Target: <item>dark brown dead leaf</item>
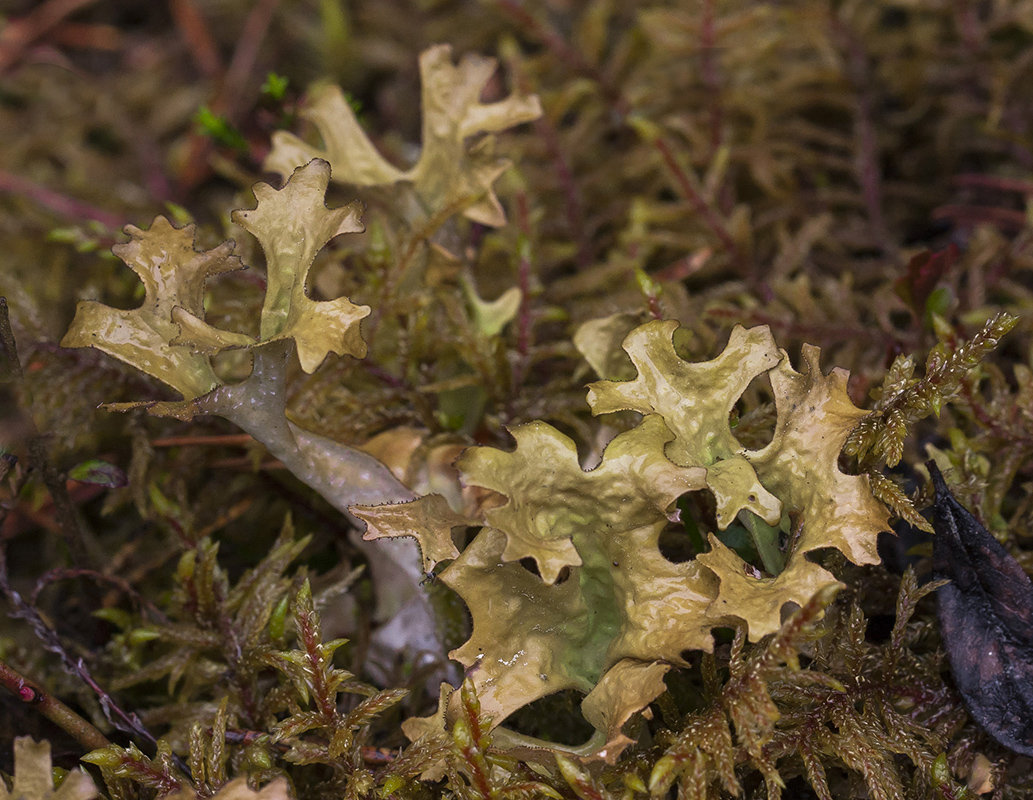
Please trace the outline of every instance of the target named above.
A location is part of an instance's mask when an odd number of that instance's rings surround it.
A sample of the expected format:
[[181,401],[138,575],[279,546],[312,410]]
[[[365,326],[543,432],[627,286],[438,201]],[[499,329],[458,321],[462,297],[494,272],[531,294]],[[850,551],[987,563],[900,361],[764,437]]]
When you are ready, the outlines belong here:
[[1017,562],[971,513],[954,499],[934,461],[926,463],[934,483],[933,525],[936,535],[934,546],[934,571],[937,578],[949,578],[951,582],[938,589],[939,619],[955,682],[975,720],[1002,745],[1024,755],[1033,755],[1033,584]]

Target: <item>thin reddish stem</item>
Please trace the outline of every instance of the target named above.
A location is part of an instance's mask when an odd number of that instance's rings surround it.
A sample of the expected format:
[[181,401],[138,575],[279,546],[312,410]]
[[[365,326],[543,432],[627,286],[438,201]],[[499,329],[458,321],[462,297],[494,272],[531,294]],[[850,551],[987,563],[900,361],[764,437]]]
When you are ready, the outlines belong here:
[[17,696],[21,701],[65,731],[87,750],[95,750],[110,746],[111,742],[94,726],[37,684],[25,677],[2,661],[0,661],[0,684]]
[[723,121],[724,111],[721,96],[721,89],[715,50],[716,36],[713,0],[705,0],[702,4],[700,27],[700,64],[702,81],[707,91],[709,102],[708,114],[711,152],[709,156],[713,157],[721,147],[723,136]]
[[533,317],[530,300],[532,269],[530,258],[531,235],[528,204],[526,194],[520,191],[517,195],[517,222],[520,233],[518,276],[521,298],[517,321],[517,349],[518,357],[513,370],[513,387],[521,386],[526,375],[533,325]]
[[846,56],[847,76],[855,92],[855,132],[858,148],[856,171],[873,236],[879,248],[886,252],[893,249],[882,209],[882,179],[877,138],[873,118],[873,101],[871,89],[871,76],[862,42],[844,22],[833,14],[830,24],[832,31],[840,41]]
[[663,159],[665,164],[671,172],[681,191],[707,226],[736,260],[742,260],[742,254],[724,223],[717,214],[695,188],[683,169],[678,163],[670,147],[662,136],[658,136],[652,141]]
[[58,192],[21,176],[0,170],[0,193],[4,193],[24,197],[45,208],[60,215],[77,221],[96,220],[116,232],[125,224],[125,219],[85,202]]

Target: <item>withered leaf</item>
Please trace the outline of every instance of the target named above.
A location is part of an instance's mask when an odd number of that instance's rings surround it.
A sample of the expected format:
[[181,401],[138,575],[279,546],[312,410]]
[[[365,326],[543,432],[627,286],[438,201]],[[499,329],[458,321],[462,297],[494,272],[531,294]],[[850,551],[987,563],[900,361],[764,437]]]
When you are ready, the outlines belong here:
[[1001,744],[1018,753],[1033,755],[1033,582],[999,542],[952,496],[936,464],[930,460],[927,465],[934,483],[933,525],[936,535],[934,543],[934,576],[951,580],[938,590],[939,620],[954,679],[974,719]]
[[81,769],[70,771],[56,791],[54,785],[54,776],[51,763],[51,749],[49,741],[35,742],[29,737],[19,737],[14,740],[14,773],[12,790],[8,790],[3,779],[0,779],[0,800],[90,800],[99,794],[90,776]]
[[952,243],[948,248],[937,252],[926,250],[912,257],[907,266],[907,273],[894,282],[894,291],[910,307],[917,318],[921,319],[925,316],[926,302],[936,285],[957,260],[960,254],[958,247]]

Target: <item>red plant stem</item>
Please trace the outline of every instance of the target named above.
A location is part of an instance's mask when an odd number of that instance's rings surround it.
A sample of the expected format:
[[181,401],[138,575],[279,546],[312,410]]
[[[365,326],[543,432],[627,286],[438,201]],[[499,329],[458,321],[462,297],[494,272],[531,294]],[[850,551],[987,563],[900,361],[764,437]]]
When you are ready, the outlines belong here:
[[650,315],[653,320],[660,320],[664,319],[664,314],[657,295],[651,292],[647,294],[647,308]]
[[[990,414],[984,407],[984,401],[978,398],[968,378],[961,380],[959,394],[964,399],[973,415],[982,426],[1003,440],[1014,443],[1017,438],[1015,428],[1006,427],[995,417]],[[1029,437],[1023,437],[1028,445]]]
[[[210,105],[212,112],[224,115],[229,122],[235,122],[243,109],[247,96],[245,88],[256,63],[259,51],[280,0],[257,0],[244,23],[237,45],[219,90]],[[189,154],[179,176],[180,186],[189,188],[197,185],[210,174],[209,156],[213,148],[211,140],[195,132],[191,138]]]
[[32,433],[28,442],[28,465],[38,472],[53,501],[56,519],[62,536],[76,565],[85,568],[92,566],[89,544],[89,535],[80,519],[64,478],[49,459],[45,435],[36,429],[31,387],[26,383],[17,350],[17,344],[11,327],[7,299],[0,296],[0,344],[7,358],[9,369],[22,395],[24,405],[29,411]]
[[558,33],[539,21],[525,6],[520,0],[497,0],[498,6],[524,28],[526,32],[540,40],[558,58],[568,64],[576,73],[589,78],[597,83],[605,96],[619,116],[625,117],[631,106],[609,79],[591,64]]
[[[267,747],[281,753],[286,753],[292,748],[289,744],[282,742],[268,742],[269,734],[263,731],[247,730],[227,730],[225,734],[226,741],[248,745],[261,741]],[[392,763],[396,760],[397,754],[385,749],[371,746],[360,746],[359,751],[360,757],[365,764],[380,766]],[[209,727],[208,732],[210,736],[212,731]]]
[[871,81],[866,55],[861,42],[842,20],[833,15],[830,22],[832,31],[840,41],[846,53],[847,74],[856,94],[855,130],[858,146],[856,169],[873,235],[882,251],[890,250],[892,246],[882,209],[882,192],[877,139],[873,122],[873,106],[871,92],[869,88]]
[[562,150],[556,129],[547,116],[543,114],[534,124],[536,132],[540,135],[548,153],[551,156],[557,179],[563,193],[566,218],[571,238],[578,243],[575,262],[580,269],[585,269],[590,266],[591,252],[584,226],[584,212],[579,193],[571,167]]
[[22,17],[8,21],[0,33],[0,74],[6,71],[20,59],[27,48],[36,40],[57,26],[68,16],[80,9],[93,4],[97,0],[50,0],[37,6],[34,10]]
[[212,583],[212,593],[218,613],[217,623],[223,638],[223,651],[230,669],[231,679],[236,685],[243,710],[249,722],[253,723],[257,721],[259,716],[257,703],[251,688],[241,674],[240,662],[242,657],[242,648],[233,619],[226,610],[226,598],[223,593],[223,589],[217,581]]
[[517,197],[517,221],[522,241],[518,249],[519,256],[518,277],[521,299],[517,321],[517,348],[518,358],[514,366],[513,375],[514,387],[522,385],[526,374],[532,334],[533,318],[530,301],[532,266],[529,259],[531,237],[527,197],[524,192],[518,192]]
[[123,218],[87,203],[60,193],[21,176],[0,170],[0,193],[4,193],[27,198],[39,205],[62,216],[79,221],[84,220],[95,220],[116,231],[120,229],[125,222]]
[[496,794],[492,789],[490,777],[485,769],[483,754],[474,739],[474,745],[460,748],[465,763],[470,772],[469,777],[473,785],[484,799],[492,797]]
[[364,360],[360,362],[367,372],[393,388],[408,390],[411,388],[409,383],[404,379],[394,375],[382,367],[371,361]]
[[245,97],[244,88],[256,64],[260,47],[266,36],[274,14],[281,0],[257,0],[246,19],[236,48],[228,68],[218,96],[213,106],[223,111],[232,121],[240,110]]
[[671,172],[683,194],[693,207],[694,211],[699,215],[710,230],[719,239],[735,260],[742,260],[742,254],[728,230],[721,219],[694,187],[685,172],[678,163],[670,147],[662,136],[656,136],[653,143]]
[[77,567],[89,569],[95,566],[89,543],[93,539],[86,530],[69,491],[64,477],[51,463],[44,435],[37,434],[30,439],[28,445],[28,464],[38,472],[53,501],[56,520],[63,540],[67,546],[72,560]]
[[217,45],[212,36],[208,26],[195,0],[169,0],[169,6],[172,17],[184,40],[198,69],[208,78],[217,79],[222,75],[223,69]]
[[957,0],[954,4],[954,13],[955,25],[964,46],[970,56],[977,56],[981,49],[982,32],[979,27],[978,15],[974,3],[970,0]]
[[[533,124],[536,132],[544,144],[549,155],[552,159],[557,179],[563,194],[565,214],[571,239],[579,243],[574,263],[583,270],[590,265],[591,254],[588,239],[585,234],[583,206],[570,163],[563,152],[557,130],[547,114],[542,114]],[[531,95],[533,91],[526,75],[518,63],[510,64],[510,68],[515,77],[519,92],[523,95]]]
[[[837,342],[854,340],[876,336],[871,329],[827,324],[812,324],[796,322],[758,311],[745,311],[738,309],[713,308],[706,311],[707,316],[725,319],[733,319],[753,325],[767,325],[790,336],[807,341]],[[877,337],[895,352],[904,352],[917,346],[917,340],[914,335],[901,333],[895,335],[882,331]]]
[[256,440],[248,434],[229,434],[225,435],[193,436],[177,436],[158,438],[150,442],[152,447],[166,447],[200,445],[217,446],[221,445],[234,446],[245,446]]
[[721,89],[715,53],[715,40],[714,0],[703,0],[700,25],[700,64],[702,81],[707,90],[709,102],[710,157],[713,158],[721,146],[723,137],[723,119],[724,111],[721,96]]
[[997,207],[954,204],[947,204],[933,210],[932,215],[933,219],[949,219],[957,223],[969,225],[984,223],[992,224],[1004,231],[1016,233],[1024,229],[1027,223],[1025,212]]
[[375,338],[386,309],[390,306],[389,301],[395,289],[402,281],[422,247],[431,241],[433,234],[454,215],[464,210],[471,198],[461,198],[434,212],[430,217],[419,222],[418,226],[414,225],[414,229],[403,251],[400,255],[395,265],[387,265],[384,275],[383,283],[377,295],[377,302],[368,318],[368,324],[365,328],[365,337],[368,352],[373,352]]
[[956,185],[962,187],[982,187],[998,189],[1004,191],[1033,195],[1033,181],[1022,179],[972,173],[965,173],[954,176],[952,182]]
[[121,32],[115,25],[86,23],[75,23],[70,22],[60,24],[51,31],[49,39],[53,44],[75,49],[96,50],[114,52],[122,47]]
[[[67,651],[54,630],[44,621],[36,607],[27,602],[11,585],[4,548],[0,546],[0,591],[13,610],[8,615],[25,620],[45,648],[58,656],[68,674],[77,676],[95,693],[105,717],[116,728],[139,737],[156,747],[158,742],[143,725],[135,713],[125,711],[94,680],[82,658],[74,659]],[[25,700],[31,700],[27,690],[35,688],[22,683],[15,683],[8,685],[7,681],[1,681]],[[179,757],[173,754],[171,759],[184,774],[189,775],[189,770]],[[61,710],[57,707],[53,713],[62,714]],[[21,677],[12,671],[11,675]]]
[[311,616],[306,615],[303,621],[299,620],[303,640],[310,664],[309,668],[312,682],[311,692],[325,725],[333,727],[337,718],[335,701],[329,690],[326,681],[324,657],[320,650],[320,637],[311,625]]
[[37,581],[29,601],[31,605],[36,605],[40,594],[44,590],[51,584],[57,581],[82,577],[89,578],[98,582],[110,584],[127,596],[141,609],[146,608],[154,618],[166,624],[170,623],[168,617],[152,603],[135,590],[128,582],[117,576],[105,574],[92,570],[61,568],[55,568],[44,573]]
[[550,51],[574,70],[582,74],[595,76],[596,70],[586,62],[579,52],[570,46],[562,36],[539,21],[526,7],[524,3],[517,0],[498,0],[499,7],[532,34],[546,45]]
[[16,695],[19,699],[66,732],[87,750],[95,750],[110,746],[111,742],[94,726],[33,681],[31,681],[0,660],[0,684]]

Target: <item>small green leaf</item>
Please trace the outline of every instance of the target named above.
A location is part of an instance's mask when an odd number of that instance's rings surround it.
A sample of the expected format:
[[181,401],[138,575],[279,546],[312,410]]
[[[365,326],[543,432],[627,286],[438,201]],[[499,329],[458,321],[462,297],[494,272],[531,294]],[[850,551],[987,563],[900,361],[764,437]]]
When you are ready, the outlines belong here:
[[378,791],[378,796],[385,799],[405,786],[407,782],[404,778],[396,775],[392,775],[385,779]]
[[111,463],[98,459],[93,459],[78,464],[69,471],[68,478],[79,482],[111,488],[120,488],[128,485],[128,479],[123,471]]
[[264,83],[261,88],[262,93],[274,101],[280,102],[284,97],[289,84],[289,78],[270,71],[267,75]]
[[926,318],[931,328],[931,321],[934,315],[941,317],[946,317],[954,301],[954,297],[950,287],[942,286],[933,290],[929,295],[925,304]]
[[269,630],[270,636],[275,643],[283,639],[286,629],[286,622],[290,605],[290,600],[289,595],[284,594],[274,609],[270,617],[269,624]]
[[468,301],[473,311],[474,317],[474,323],[478,331],[486,338],[491,338],[499,335],[506,325],[515,318],[519,310],[522,299],[522,292],[516,287],[510,288],[493,301],[485,301],[478,294],[476,288],[470,280],[464,277],[461,282]]

